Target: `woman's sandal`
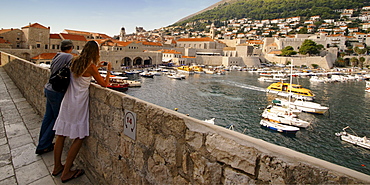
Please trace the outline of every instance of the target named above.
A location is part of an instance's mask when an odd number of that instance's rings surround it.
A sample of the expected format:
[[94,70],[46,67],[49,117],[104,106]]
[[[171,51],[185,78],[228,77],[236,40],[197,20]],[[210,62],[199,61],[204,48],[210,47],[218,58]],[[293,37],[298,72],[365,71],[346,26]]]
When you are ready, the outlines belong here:
[[64,169],[64,165],[63,164],[61,170],[57,171],[59,172],[53,173],[52,174],[53,176],[57,176],[61,173],[62,173]]
[[77,169],[73,172],[75,173],[68,179],[64,180],[62,180],[62,183],[65,183],[73,179],[75,179],[83,175],[85,172],[83,169]]

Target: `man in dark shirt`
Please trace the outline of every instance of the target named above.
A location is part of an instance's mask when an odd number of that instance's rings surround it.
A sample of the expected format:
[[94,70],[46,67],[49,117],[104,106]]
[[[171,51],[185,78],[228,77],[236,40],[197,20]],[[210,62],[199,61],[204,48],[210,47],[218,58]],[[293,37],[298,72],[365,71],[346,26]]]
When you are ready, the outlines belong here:
[[[53,151],[54,147],[53,140],[56,132],[52,130],[57,117],[58,117],[59,109],[65,92],[58,92],[54,90],[49,82],[45,84],[44,92],[47,100],[46,103],[46,109],[42,123],[39,136],[39,142],[35,153],[40,155],[48,152]],[[52,61],[50,68],[52,74],[54,73],[71,61],[73,57],[70,53],[72,52],[74,46],[71,40],[63,40],[61,43],[61,52],[58,52]]]

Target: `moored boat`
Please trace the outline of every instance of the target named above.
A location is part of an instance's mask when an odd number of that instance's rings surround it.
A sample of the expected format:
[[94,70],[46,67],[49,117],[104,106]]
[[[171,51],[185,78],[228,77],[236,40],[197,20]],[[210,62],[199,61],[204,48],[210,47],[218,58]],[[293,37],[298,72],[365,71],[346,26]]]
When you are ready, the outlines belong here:
[[368,92],[370,92],[370,79],[366,79],[365,81],[366,85],[365,91]]
[[297,118],[296,115],[291,114],[287,113],[288,114],[282,113],[284,114],[277,112],[271,112],[270,109],[266,108],[262,114],[262,117],[270,121],[287,125],[295,126],[303,128],[308,128],[306,127],[310,126],[310,123],[301,119]]
[[141,76],[147,78],[153,78],[154,76],[155,75],[149,72],[143,72],[138,74]]
[[171,73],[167,75],[167,77],[173,79],[182,80],[183,79],[182,76],[178,75],[178,74]]
[[297,127],[291,126],[278,123],[273,122],[263,119],[261,119],[260,124],[262,126],[278,132],[290,134],[294,134],[298,131],[301,130]]
[[188,66],[179,66],[181,67],[177,67],[178,72],[182,72],[186,73],[193,74],[194,72],[193,68],[192,68]]
[[346,129],[351,128],[348,126],[344,128],[343,127],[343,131],[335,134],[336,136],[340,136],[341,140],[348,142],[361,147],[368,149],[370,149],[370,141],[366,136],[362,137],[360,137],[354,132],[355,135],[351,134],[350,135],[347,131],[346,133]]
[[270,93],[274,93],[278,95],[287,97],[291,96],[292,98],[305,100],[308,101],[313,101],[315,98],[315,96],[311,90],[304,88],[300,85],[288,83],[278,82],[274,83],[273,83],[269,86],[267,88],[266,92]]
[[277,98],[273,100],[272,103],[279,106],[285,106],[296,109],[300,110],[303,112],[318,114],[322,114],[326,113],[329,109],[329,107],[323,106],[318,103],[311,102],[300,100],[296,100],[291,102],[287,100]]

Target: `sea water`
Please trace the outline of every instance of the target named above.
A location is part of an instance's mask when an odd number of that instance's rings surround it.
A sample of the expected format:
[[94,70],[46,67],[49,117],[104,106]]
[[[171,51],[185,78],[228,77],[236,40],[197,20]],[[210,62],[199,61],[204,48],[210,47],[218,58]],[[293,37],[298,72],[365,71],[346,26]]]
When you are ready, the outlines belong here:
[[259,74],[239,71],[231,71],[223,75],[197,74],[187,76],[185,80],[170,79],[164,75],[156,76],[152,79],[142,78],[142,88],[131,88],[125,93],[141,99],[170,109],[178,108],[179,112],[201,120],[215,118],[215,124],[224,127],[233,124],[235,131],[304,153],[308,155],[322,159],[370,175],[370,150],[365,149],[342,141],[335,134],[348,126],[360,136],[370,137],[370,93],[365,93],[365,81],[360,81],[329,83],[311,83],[308,78],[293,78],[293,83],[301,85],[312,90],[316,96],[315,102],[329,107],[329,111],[323,115],[319,115],[304,113],[299,114],[301,119],[311,122],[311,126],[298,132],[293,136],[283,134],[262,128],[259,124],[263,110],[276,96],[272,94],[268,94],[264,91],[271,83],[258,81]]

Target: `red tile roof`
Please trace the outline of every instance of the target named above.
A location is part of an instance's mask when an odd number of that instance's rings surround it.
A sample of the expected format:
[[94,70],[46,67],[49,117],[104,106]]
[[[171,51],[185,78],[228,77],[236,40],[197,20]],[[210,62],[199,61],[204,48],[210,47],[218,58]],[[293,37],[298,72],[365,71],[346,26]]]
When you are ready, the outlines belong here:
[[109,39],[113,38],[105,34],[97,33],[82,31],[73,30],[69,30],[65,29],[64,31],[68,33],[69,34],[83,35],[87,36],[94,35],[98,35],[102,38],[105,39]]
[[19,30],[20,29],[15,29],[11,28],[13,29],[2,29],[0,30],[0,34],[4,33],[15,30]]
[[131,44],[132,43],[134,42],[129,42],[119,41],[115,41],[116,44],[117,42],[117,46],[120,46],[125,47]]
[[25,28],[31,28],[29,27],[37,28],[46,29],[50,29],[50,27],[48,28],[38,23],[33,23],[35,24],[31,24],[27,26],[22,27],[22,29]]
[[50,39],[61,39],[60,35],[58,34],[50,34]]
[[[41,54],[36,56],[31,59],[39,60],[37,59],[42,60],[49,60],[53,59],[53,57],[58,53],[43,53]],[[74,56],[76,56],[78,55],[74,53],[70,53]]]
[[0,43],[10,44],[11,43],[7,41],[2,38],[0,38]]
[[50,60],[58,53],[43,53],[41,54],[36,56],[31,59],[33,59],[38,60],[36,59],[42,60],[46,60],[50,59]]
[[138,43],[142,43],[143,45],[150,46],[163,46],[161,43],[155,42],[139,41],[135,42]]
[[209,41],[213,42],[214,40],[212,38],[206,37],[202,37],[204,38],[181,38],[176,41],[179,42],[204,42]]
[[85,37],[81,35],[70,34],[60,33],[61,37],[64,39],[69,39],[73,41],[73,40],[76,41],[87,41]]
[[163,49],[164,50],[159,50],[162,51],[163,53],[167,53],[178,54],[182,54],[182,53],[175,50]]

